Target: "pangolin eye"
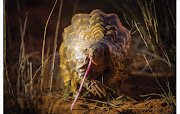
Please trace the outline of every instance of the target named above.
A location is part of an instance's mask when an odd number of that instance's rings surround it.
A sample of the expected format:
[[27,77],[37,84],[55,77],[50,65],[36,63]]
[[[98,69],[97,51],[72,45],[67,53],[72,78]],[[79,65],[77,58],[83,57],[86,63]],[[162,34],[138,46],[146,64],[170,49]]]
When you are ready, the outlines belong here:
[[106,53],[104,50],[104,55],[105,57]]

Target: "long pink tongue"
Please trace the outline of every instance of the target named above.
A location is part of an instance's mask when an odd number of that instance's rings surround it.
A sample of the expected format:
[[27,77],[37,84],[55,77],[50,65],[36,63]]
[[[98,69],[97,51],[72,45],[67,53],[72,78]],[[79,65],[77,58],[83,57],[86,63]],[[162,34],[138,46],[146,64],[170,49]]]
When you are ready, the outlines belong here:
[[86,71],[82,81],[78,92],[71,106],[71,112],[77,99],[82,89],[83,85],[84,82],[91,67],[92,62],[93,58],[94,57],[91,57]]

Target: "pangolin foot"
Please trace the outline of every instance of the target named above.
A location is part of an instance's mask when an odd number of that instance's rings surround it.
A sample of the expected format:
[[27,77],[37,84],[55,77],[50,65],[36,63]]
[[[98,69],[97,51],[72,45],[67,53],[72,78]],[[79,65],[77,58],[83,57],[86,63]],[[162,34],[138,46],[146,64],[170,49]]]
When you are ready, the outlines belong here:
[[91,82],[86,83],[86,89],[95,95],[96,95],[97,93],[100,98],[102,97],[101,94],[104,96],[106,96],[106,92],[103,87],[100,81],[94,80],[89,81]]

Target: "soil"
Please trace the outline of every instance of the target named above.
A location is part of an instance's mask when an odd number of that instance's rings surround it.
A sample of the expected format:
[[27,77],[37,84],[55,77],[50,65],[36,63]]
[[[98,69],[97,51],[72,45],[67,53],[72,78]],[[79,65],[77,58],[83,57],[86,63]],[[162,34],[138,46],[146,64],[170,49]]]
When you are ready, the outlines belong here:
[[44,114],[45,113],[53,113],[57,114],[60,113],[67,114],[74,113],[72,114],[88,113],[90,114],[99,113],[122,114],[147,114],[145,113],[151,114],[155,114],[159,113],[166,114],[175,114],[176,112],[175,107],[173,107],[173,104],[170,104],[165,101],[166,100],[162,98],[156,99],[148,99],[144,101],[133,101],[129,99],[127,100],[126,98],[126,101],[121,99],[108,101],[102,101],[93,99],[85,98],[80,97],[76,103],[75,106],[72,111],[70,109],[72,102],[75,99],[73,98],[68,98],[65,100],[58,94],[56,94],[52,96],[49,96],[48,94],[43,96],[38,98],[40,99],[35,103],[39,103],[38,104],[36,111],[36,112]]

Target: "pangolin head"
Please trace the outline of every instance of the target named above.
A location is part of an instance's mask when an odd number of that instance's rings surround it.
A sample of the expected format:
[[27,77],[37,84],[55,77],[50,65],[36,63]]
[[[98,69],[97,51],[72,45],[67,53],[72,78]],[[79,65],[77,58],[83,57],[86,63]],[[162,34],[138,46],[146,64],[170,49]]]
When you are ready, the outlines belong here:
[[93,57],[93,62],[98,63],[99,60],[103,58],[107,55],[107,46],[105,44],[98,42],[99,43],[94,43],[90,45],[87,49],[86,53],[88,57],[89,58]]

